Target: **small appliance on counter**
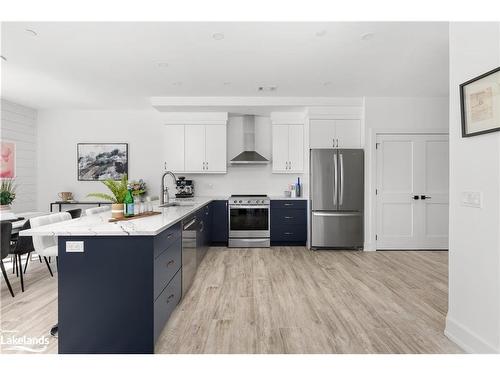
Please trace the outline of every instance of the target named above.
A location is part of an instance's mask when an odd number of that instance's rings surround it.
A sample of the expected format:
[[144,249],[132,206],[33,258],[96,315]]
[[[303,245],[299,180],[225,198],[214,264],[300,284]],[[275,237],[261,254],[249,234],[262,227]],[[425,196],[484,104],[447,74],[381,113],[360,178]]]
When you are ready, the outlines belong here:
[[190,198],[194,197],[194,185],[193,180],[186,180],[185,177],[181,176],[176,181],[176,192],[175,197],[178,198]]

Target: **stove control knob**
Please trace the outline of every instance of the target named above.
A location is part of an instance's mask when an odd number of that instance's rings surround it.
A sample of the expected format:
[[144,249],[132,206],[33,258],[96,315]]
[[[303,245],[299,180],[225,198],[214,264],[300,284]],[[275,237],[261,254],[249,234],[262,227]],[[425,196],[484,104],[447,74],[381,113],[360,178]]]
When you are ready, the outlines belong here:
[[239,203],[242,203],[242,200],[239,200]]
[[247,203],[251,203],[250,199],[249,201],[248,199]]

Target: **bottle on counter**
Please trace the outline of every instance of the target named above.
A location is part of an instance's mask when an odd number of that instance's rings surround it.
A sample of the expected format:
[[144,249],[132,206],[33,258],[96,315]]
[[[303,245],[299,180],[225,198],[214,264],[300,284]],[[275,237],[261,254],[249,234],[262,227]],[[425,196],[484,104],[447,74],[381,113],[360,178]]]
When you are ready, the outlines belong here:
[[127,193],[125,197],[124,204],[124,216],[126,217],[130,217],[134,216],[134,198],[133,198],[131,186],[129,184]]
[[296,193],[296,197],[301,197],[301,188],[300,177],[298,177],[298,178],[295,189]]

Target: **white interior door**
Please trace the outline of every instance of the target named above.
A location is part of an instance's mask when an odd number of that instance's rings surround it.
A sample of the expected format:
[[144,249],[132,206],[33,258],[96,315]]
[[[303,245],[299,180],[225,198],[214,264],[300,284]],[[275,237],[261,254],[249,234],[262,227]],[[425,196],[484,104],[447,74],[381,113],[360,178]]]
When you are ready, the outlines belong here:
[[289,172],[293,172],[297,173],[303,171],[304,157],[304,129],[303,125],[288,125],[288,131],[289,145],[288,149],[289,159]]
[[185,172],[204,172],[205,152],[205,125],[185,125]]
[[397,134],[377,136],[377,249],[446,249],[448,245],[448,136],[444,135],[422,134]]
[[288,125],[272,125],[272,138],[273,172],[280,172],[285,173],[288,171],[289,141],[288,129]]
[[205,125],[205,141],[206,149],[205,153],[206,165],[206,171],[211,172],[218,172],[222,173],[227,171],[226,125]]

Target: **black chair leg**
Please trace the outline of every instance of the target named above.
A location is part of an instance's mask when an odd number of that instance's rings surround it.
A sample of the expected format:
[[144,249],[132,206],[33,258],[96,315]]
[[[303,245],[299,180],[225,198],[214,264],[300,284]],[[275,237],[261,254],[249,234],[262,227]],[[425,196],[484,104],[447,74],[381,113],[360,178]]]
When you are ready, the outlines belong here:
[[58,266],[59,268],[58,261],[58,256],[56,256],[56,268],[58,272]]
[[37,256],[39,257],[39,262],[42,263],[42,261],[41,256]]
[[32,253],[28,253],[27,256],[25,265],[24,269],[24,273],[26,273],[27,268],[28,264],[31,254]]
[[[14,255],[13,264],[13,274],[14,272],[16,273],[16,277],[18,277],[18,273],[17,260],[17,255]],[[15,267],[15,272],[14,270]]]
[[0,260],[0,265],[2,273],[9,290],[12,297],[14,297],[14,294],[10,283],[8,277],[2,260]]
[[48,257],[44,257],[44,259],[50,273],[51,277],[53,277],[53,273],[49,264],[49,262],[47,258]]
[[22,292],[24,292],[24,285],[23,274],[22,261],[21,256],[19,253],[18,258],[19,272],[20,276],[21,288]]

